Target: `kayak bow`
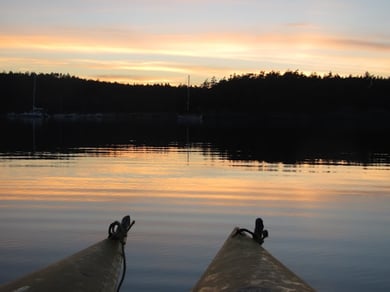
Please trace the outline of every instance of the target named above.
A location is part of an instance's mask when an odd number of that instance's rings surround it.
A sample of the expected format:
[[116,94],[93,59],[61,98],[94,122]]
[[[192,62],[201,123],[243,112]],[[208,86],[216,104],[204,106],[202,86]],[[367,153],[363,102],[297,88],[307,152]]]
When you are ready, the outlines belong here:
[[[257,218],[254,232],[236,227],[232,232],[195,286],[192,291],[204,292],[208,291],[229,291],[252,292],[257,291],[261,292],[286,291],[316,291],[274,257],[261,246],[268,233],[263,227],[261,218]],[[245,233],[251,234],[252,238],[246,234]]]
[[0,292],[11,291],[19,292],[52,291],[60,292],[79,291],[114,291],[119,290],[126,269],[125,262],[124,246],[126,241],[127,233],[135,222],[130,222],[130,216],[125,216],[120,224],[117,220],[109,226],[109,237],[71,256],[53,264],[41,270],[32,273],[4,285],[0,286]]

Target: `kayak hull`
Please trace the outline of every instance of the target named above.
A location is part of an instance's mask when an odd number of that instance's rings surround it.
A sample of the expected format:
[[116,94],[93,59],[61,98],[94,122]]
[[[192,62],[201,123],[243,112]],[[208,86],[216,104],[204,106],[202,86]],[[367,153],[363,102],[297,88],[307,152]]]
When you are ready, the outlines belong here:
[[192,290],[201,292],[212,291],[312,291],[316,291],[276,259],[257,242],[247,235],[238,232],[239,228],[235,228]]

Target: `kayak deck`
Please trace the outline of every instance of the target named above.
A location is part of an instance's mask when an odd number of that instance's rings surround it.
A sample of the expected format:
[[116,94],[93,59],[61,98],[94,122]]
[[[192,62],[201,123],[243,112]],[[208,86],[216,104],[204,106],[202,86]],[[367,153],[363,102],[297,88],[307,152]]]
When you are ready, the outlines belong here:
[[109,239],[105,239],[67,258],[17,280],[6,285],[0,287],[0,291],[67,291],[114,291],[116,287],[118,276],[120,273],[122,265],[122,261],[121,242]]
[[212,291],[305,291],[316,291],[281,263],[268,252],[257,242],[250,237],[244,234],[239,232],[240,228],[235,228],[192,290],[201,292]]
[[117,220],[109,226],[109,238],[103,240],[89,247],[51,265],[15,280],[4,285],[0,285],[0,292],[10,291],[19,292],[53,291],[60,292],[80,292],[78,291],[95,292],[116,291],[121,284],[123,279],[126,267],[125,262],[124,246],[126,241],[127,233],[134,223],[130,221],[130,216],[125,216],[120,224]]

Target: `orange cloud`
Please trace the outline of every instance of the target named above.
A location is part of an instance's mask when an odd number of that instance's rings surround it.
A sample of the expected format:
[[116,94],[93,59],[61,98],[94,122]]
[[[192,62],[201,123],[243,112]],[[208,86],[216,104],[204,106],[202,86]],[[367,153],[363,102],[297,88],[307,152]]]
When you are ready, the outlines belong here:
[[[341,74],[361,74],[367,71],[380,75],[389,75],[390,62],[388,56],[390,52],[390,43],[385,40],[352,38],[318,33],[287,32],[283,33],[260,33],[256,34],[246,33],[202,33],[190,35],[176,34],[169,35],[140,33],[132,31],[107,29],[100,31],[69,31],[59,34],[17,34],[0,36],[0,52],[4,55],[0,59],[0,65],[4,68],[26,68],[31,71],[39,69],[46,71],[69,72],[76,75],[94,77],[112,81],[116,78],[133,83],[139,81],[153,83],[157,81],[181,83],[185,75],[191,74],[193,82],[199,83],[212,76],[223,77],[235,73],[255,72],[261,70],[277,70],[298,69],[302,71],[322,73],[331,71]],[[299,26],[308,25],[299,23],[290,25]]]

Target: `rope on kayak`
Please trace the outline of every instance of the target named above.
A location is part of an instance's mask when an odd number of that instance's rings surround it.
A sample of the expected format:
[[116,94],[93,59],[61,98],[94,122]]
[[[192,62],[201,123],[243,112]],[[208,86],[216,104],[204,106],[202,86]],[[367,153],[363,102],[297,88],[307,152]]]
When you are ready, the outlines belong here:
[[249,229],[241,228],[237,230],[237,234],[241,234],[244,232],[246,232],[252,235],[252,237],[255,241],[261,245],[263,244],[265,238],[269,236],[268,230],[264,230],[264,226],[263,221],[261,218],[257,218],[255,222],[255,227],[254,232],[247,230]]
[[122,255],[123,259],[123,270],[122,274],[121,279],[118,285],[117,290],[119,292],[120,289],[124,279],[126,271],[126,260],[124,246],[126,243],[127,234],[131,227],[134,225],[135,221],[131,221],[130,216],[128,215],[124,217],[123,218],[120,224],[118,221],[116,221],[110,224],[108,231],[108,238],[114,240],[119,240],[121,244]]

